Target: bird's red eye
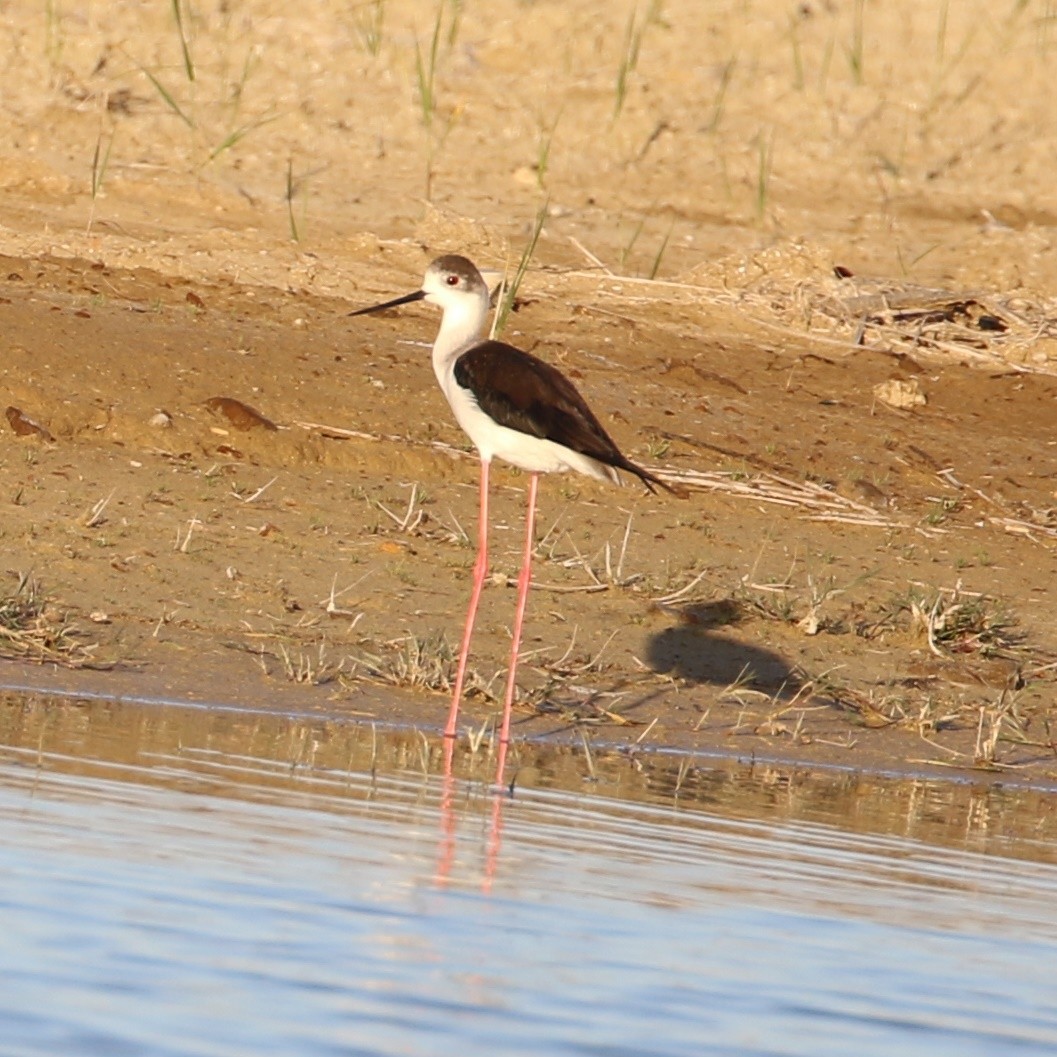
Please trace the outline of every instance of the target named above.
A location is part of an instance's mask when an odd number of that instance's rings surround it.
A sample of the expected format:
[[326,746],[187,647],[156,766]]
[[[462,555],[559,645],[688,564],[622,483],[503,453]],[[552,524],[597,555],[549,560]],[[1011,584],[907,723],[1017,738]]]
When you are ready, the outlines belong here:
[[457,286],[459,282],[459,277],[454,274],[450,274],[446,276],[446,281],[449,286]]

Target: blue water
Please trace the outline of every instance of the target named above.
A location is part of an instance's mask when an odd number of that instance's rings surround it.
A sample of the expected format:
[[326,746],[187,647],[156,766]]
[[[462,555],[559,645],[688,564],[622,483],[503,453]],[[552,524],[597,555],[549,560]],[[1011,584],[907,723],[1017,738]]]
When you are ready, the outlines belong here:
[[292,768],[275,746],[292,744],[289,728],[257,757],[210,744],[208,713],[194,718],[199,744],[151,744],[147,720],[90,738],[82,710],[76,735],[23,725],[0,754],[0,1055],[531,1055],[885,1054],[1053,1054],[1057,1049],[1057,871],[1048,839],[1015,842],[1000,854],[801,818],[764,806],[758,785],[727,777],[722,807],[615,799],[585,781],[580,788],[525,788],[497,800],[484,780],[442,777],[427,749],[396,751],[406,766],[343,769],[304,759]]

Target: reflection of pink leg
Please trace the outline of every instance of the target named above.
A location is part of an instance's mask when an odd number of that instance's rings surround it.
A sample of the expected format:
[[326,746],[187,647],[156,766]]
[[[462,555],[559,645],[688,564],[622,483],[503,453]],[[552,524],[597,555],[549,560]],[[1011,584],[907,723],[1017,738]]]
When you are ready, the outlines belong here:
[[490,462],[481,460],[478,551],[473,574],[473,584],[465,624],[451,706],[444,734],[445,738],[454,738],[456,734],[456,725],[463,689],[470,645],[479,602],[488,568],[487,542],[488,538],[488,499]]
[[498,747],[497,758],[497,765],[495,783],[496,787],[503,787],[506,760],[509,746],[509,741],[501,741]]
[[531,566],[534,544],[535,511],[539,474],[532,473],[529,482],[526,518],[526,532],[522,568],[519,576],[517,605],[512,633],[512,644],[499,744],[496,784],[501,786],[503,781],[507,748],[509,744],[512,706],[516,685],[516,674],[523,624],[531,578]]
[[438,845],[438,857],[434,879],[437,886],[444,886],[448,883],[455,857],[456,833],[454,806],[455,784],[452,770],[454,743],[453,739],[445,739],[443,745],[444,749],[443,762],[443,780],[440,809],[441,838]]
[[492,809],[485,862],[484,875],[482,882],[482,892],[486,894],[490,893],[497,869],[501,849],[502,835],[502,813],[505,796],[501,794],[493,795]]

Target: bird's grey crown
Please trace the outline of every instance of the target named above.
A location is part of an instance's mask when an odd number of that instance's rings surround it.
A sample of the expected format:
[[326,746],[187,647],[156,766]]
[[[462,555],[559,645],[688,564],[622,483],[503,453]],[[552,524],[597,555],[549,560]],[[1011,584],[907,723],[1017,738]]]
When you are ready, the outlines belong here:
[[477,267],[468,259],[460,255],[451,254],[442,256],[434,260],[430,265],[428,271],[439,276],[454,275],[461,279],[468,289],[479,287],[485,287],[484,281]]

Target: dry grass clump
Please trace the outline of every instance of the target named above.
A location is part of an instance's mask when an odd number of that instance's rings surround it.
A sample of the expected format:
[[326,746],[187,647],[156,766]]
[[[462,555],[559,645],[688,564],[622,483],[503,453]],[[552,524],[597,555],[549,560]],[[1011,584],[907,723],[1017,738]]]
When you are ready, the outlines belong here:
[[[455,657],[450,645],[442,634],[432,637],[422,637],[410,634],[380,644],[379,653],[360,653],[356,658],[357,674],[393,686],[443,693],[451,691],[450,675]],[[490,701],[496,700],[490,684],[472,669],[467,671],[465,690],[467,696],[477,694]]]
[[932,596],[912,596],[904,603],[911,616],[911,628],[925,635],[931,652],[939,656],[950,654],[977,654],[984,657],[1007,656],[1024,644],[1024,634],[1016,630],[1014,617],[985,595],[966,595],[957,588],[950,591],[939,590]]
[[[290,681],[300,685],[321,686],[336,682],[343,683],[352,676],[355,669],[347,657],[335,659],[329,654],[326,642],[320,642],[307,649],[294,643],[277,642],[274,651],[261,646],[255,651],[263,671],[268,675],[280,674]],[[269,666],[266,657],[277,663]]]
[[854,276],[839,267],[831,270],[820,260],[795,282],[795,276],[765,273],[725,296],[767,328],[812,335],[815,340],[844,348],[869,347],[928,356],[938,360],[972,362],[982,366],[1054,373],[1057,356],[1057,303],[991,291],[940,289],[897,279]]
[[78,642],[78,629],[67,621],[65,614],[60,615],[41,592],[38,583],[26,574],[19,574],[18,585],[12,593],[0,598],[0,657],[62,664],[69,667],[102,666],[93,656],[96,645]]

